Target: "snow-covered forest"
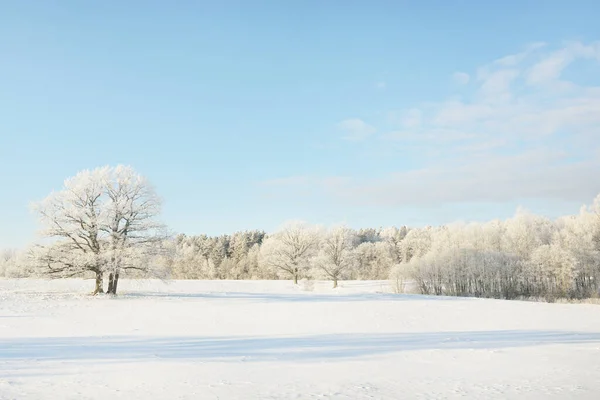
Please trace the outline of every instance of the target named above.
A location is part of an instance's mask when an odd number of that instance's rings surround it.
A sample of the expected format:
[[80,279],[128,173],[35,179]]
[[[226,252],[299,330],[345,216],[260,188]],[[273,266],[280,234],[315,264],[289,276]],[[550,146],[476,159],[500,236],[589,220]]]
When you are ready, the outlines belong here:
[[0,252],[0,277],[94,277],[96,285],[93,293],[104,292],[104,278],[108,278],[108,293],[116,293],[119,276],[140,277],[169,277],[175,279],[219,279],[238,280],[261,279],[289,279],[297,283],[302,279],[328,279],[336,288],[339,280],[374,280],[389,279],[397,292],[405,291],[407,281],[411,289],[423,294],[507,298],[585,298],[598,296],[600,275],[600,195],[591,205],[582,207],[579,214],[553,220],[519,210],[513,218],[482,223],[458,223],[435,227],[401,227],[354,229],[345,226],[325,227],[292,221],[273,233],[253,230],[218,236],[176,234],[167,236],[164,225],[158,222],[160,200],[149,183],[131,168],[119,166],[82,172],[67,180],[62,191],[55,192],[34,206],[43,227],[42,234],[50,240],[22,250],[7,249]]
[[171,244],[174,249],[168,267],[172,277],[179,279],[287,279],[302,278],[331,279],[335,284],[338,279],[363,280],[390,279],[397,290],[402,291],[409,280],[418,292],[428,294],[502,298],[538,297],[552,299],[557,297],[582,298],[597,296],[600,286],[600,196],[592,205],[583,207],[579,214],[553,220],[519,210],[513,218],[482,223],[457,223],[443,226],[419,228],[397,227],[355,230],[345,227],[323,228],[298,223],[289,225],[270,235],[256,230],[215,237],[178,235]]

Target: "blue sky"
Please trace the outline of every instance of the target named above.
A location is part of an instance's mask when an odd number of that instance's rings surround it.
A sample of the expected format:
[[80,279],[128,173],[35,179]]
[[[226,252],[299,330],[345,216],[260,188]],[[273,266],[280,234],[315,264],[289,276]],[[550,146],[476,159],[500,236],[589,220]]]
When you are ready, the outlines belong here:
[[600,41],[600,4],[596,1],[304,1],[90,2],[69,1],[51,2],[4,1],[0,10],[0,247],[21,246],[35,239],[36,221],[27,204],[43,197],[81,169],[121,163],[131,165],[153,182],[164,201],[163,219],[175,232],[218,234],[253,228],[272,230],[288,219],[302,219],[316,224],[346,223],[353,227],[440,224],[458,220],[481,220],[509,217],[519,205],[550,217],[573,212],[600,192]]

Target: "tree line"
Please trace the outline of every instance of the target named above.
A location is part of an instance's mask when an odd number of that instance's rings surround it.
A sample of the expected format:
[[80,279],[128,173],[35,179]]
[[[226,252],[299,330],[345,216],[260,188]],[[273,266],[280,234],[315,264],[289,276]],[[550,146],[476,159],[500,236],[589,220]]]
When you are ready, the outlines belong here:
[[549,300],[560,298],[580,298],[598,297],[600,289],[600,195],[591,206],[581,208],[579,214],[553,220],[521,211],[508,220],[473,224],[454,224],[440,227],[412,230],[400,246],[408,251],[406,259],[392,270],[392,279],[413,279],[420,293],[427,294],[502,298],[506,299],[525,298],[542,298]]
[[176,236],[169,244],[171,249],[167,264],[168,271],[174,279],[290,279],[297,283],[301,279],[330,279],[335,287],[340,279],[352,279],[375,280],[388,279],[392,266],[399,261],[390,244],[391,232],[402,235],[408,232],[408,228],[370,229],[354,230],[344,226],[326,228],[310,225],[300,222],[289,222],[277,232],[270,234],[256,230],[212,237],[205,235],[189,236],[182,234]]
[[458,223],[435,227],[411,228],[407,226],[356,230],[345,226],[323,227],[294,221],[271,233],[254,230],[218,236],[167,234],[166,227],[158,222],[160,200],[149,183],[131,168],[120,166],[84,171],[65,181],[64,187],[36,204],[34,210],[39,215],[45,241],[25,251],[6,250],[0,253],[0,276],[94,277],[95,281],[94,294],[104,292],[104,280],[109,280],[106,292],[116,294],[119,276],[140,277],[161,276],[176,279],[289,279],[296,283],[301,279],[329,279],[336,288],[339,280],[389,280],[397,291],[404,291],[406,287],[423,294],[504,298],[584,298],[598,296],[600,288],[600,196],[589,206],[583,206],[578,214],[552,220],[519,210],[513,218],[482,223]]

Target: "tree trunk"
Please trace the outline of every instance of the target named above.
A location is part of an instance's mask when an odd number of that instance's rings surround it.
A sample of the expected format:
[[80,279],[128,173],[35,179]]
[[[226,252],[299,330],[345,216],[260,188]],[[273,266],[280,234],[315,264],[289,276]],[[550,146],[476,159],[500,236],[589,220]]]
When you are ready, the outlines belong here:
[[298,274],[296,273],[295,272],[293,276],[294,284],[297,285],[298,283]]
[[92,295],[95,295],[99,293],[104,293],[103,288],[103,275],[101,272],[97,272],[96,274],[95,285],[95,289]]
[[333,287],[334,289],[338,287],[338,282],[337,278],[334,278],[333,281]]
[[112,292],[113,295],[116,295],[117,291],[117,286],[119,278],[119,273],[118,271],[115,273],[113,285]]
[[108,288],[106,293],[108,294],[112,294],[113,293],[114,279],[114,274],[111,272],[109,275],[109,279]]

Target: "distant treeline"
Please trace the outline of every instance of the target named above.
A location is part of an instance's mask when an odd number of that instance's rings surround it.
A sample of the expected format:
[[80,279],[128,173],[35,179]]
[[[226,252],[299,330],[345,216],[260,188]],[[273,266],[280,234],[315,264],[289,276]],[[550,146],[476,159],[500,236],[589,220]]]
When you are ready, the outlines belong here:
[[[338,280],[347,279],[374,280],[389,279],[398,291],[404,290],[405,282],[411,282],[411,287],[424,294],[505,298],[585,298],[598,296],[600,288],[600,196],[592,206],[582,208],[579,214],[553,220],[521,211],[508,220],[466,224],[458,223],[438,227],[367,229],[356,230],[346,227],[323,228],[300,223],[290,223],[271,235],[261,231],[248,231],[213,237],[205,235],[189,236],[182,234],[168,240],[162,245],[169,250],[161,253],[160,264],[172,279],[294,279],[330,279],[336,286]],[[0,276],[21,276],[33,274],[26,266],[26,252],[4,251],[0,257]]]

